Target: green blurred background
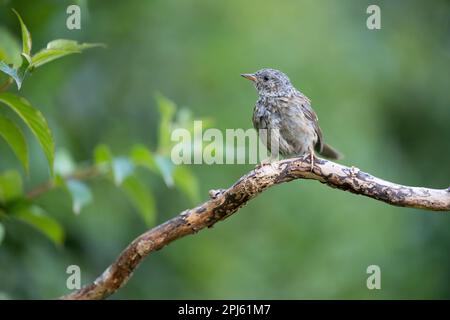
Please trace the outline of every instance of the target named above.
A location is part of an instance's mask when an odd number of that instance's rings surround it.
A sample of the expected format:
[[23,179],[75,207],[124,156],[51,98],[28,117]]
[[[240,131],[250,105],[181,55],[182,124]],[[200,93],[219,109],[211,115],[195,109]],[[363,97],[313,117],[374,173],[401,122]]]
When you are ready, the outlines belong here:
[[[345,153],[342,163],[355,166],[385,179],[409,185],[446,188],[450,181],[450,1],[444,1],[257,1],[160,0],[156,1],[78,1],[82,8],[82,30],[66,30],[66,7],[74,1],[26,0],[2,1],[0,6],[0,28],[20,41],[20,27],[10,8],[18,9],[32,34],[34,48],[40,48],[53,38],[69,38],[84,42],[104,42],[109,48],[91,50],[46,65],[25,82],[20,93],[41,110],[49,121],[58,149],[67,149],[78,162],[90,161],[95,145],[106,142],[116,154],[127,153],[131,144],[141,143],[155,149],[159,118],[153,93],[159,91],[179,105],[188,107],[196,118],[212,118],[216,128],[249,128],[257,92],[238,74],[268,67],[280,69],[288,74],[294,84],[312,100],[327,141]],[[148,257],[123,289],[111,298],[256,299],[356,299],[450,298],[450,218],[448,214],[393,207],[377,201],[328,188],[314,181],[296,181],[272,188],[251,202],[231,218],[195,235],[178,241]],[[5,298],[52,298],[66,293],[67,265],[76,264],[81,267],[83,284],[93,281],[132,239],[148,229],[128,201],[111,184],[101,180],[92,182],[94,201],[77,216],[72,213],[69,195],[58,189],[38,198],[38,203],[66,228],[66,242],[59,248],[26,224],[6,222],[6,236],[0,248],[0,295]],[[252,165],[197,165],[191,167],[199,181],[202,200],[207,200],[207,190],[227,187],[250,169]],[[143,174],[158,200],[158,224],[195,204],[178,190],[167,188],[159,176]],[[31,174],[25,179],[27,189],[49,178],[45,158],[35,140],[31,140]],[[382,30],[372,31],[366,28],[366,6],[376,3],[381,7]],[[6,143],[0,142],[0,171],[20,166]],[[381,268],[381,290],[368,290],[366,268],[373,263]]]

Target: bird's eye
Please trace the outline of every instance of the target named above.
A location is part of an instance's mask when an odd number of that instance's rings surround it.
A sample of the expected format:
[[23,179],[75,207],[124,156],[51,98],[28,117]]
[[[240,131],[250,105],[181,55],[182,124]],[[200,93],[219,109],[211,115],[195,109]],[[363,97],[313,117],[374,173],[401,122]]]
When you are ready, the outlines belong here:
[[263,79],[265,82],[269,80],[269,77],[268,76],[264,76]]

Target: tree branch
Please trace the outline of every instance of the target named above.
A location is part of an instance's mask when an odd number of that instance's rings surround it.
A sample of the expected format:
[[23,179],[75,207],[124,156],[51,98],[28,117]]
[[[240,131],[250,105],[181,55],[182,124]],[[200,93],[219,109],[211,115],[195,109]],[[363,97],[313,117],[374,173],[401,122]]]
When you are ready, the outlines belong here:
[[348,167],[322,159],[315,159],[313,171],[311,171],[308,157],[283,160],[269,165],[258,167],[239,179],[235,184],[226,190],[210,190],[211,199],[192,209],[186,210],[177,216],[137,237],[102,274],[93,283],[60,298],[65,299],[103,299],[114,293],[125,284],[141,261],[150,253],[161,249],[171,242],[187,235],[193,234],[207,227],[211,227],[216,223],[227,218],[237,211],[249,201],[271,186],[298,179],[313,179],[332,187],[362,195],[397,206],[416,208],[437,211],[450,211],[450,188],[440,190],[418,187],[403,186],[379,179],[354,167]]

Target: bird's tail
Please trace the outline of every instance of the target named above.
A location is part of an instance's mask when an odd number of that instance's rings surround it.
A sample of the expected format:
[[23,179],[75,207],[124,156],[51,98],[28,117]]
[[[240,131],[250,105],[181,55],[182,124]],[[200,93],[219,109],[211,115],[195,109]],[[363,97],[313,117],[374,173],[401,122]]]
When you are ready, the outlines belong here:
[[318,153],[321,155],[329,159],[336,160],[338,160],[342,158],[343,156],[341,153],[329,145],[325,143],[322,146],[322,150]]

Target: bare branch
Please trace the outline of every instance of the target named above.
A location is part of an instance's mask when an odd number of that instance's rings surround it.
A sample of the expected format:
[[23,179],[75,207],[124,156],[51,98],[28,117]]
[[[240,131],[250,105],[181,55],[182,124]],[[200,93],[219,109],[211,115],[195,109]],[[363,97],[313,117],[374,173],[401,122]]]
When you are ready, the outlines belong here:
[[120,255],[114,263],[109,266],[105,272],[92,283],[61,298],[66,299],[103,299],[114,293],[125,284],[141,261],[150,253],[161,249],[171,242],[187,235],[193,234],[207,227],[212,227],[215,223],[228,217],[237,211],[249,201],[271,186],[297,179],[313,179],[332,187],[373,198],[392,205],[438,211],[450,211],[450,188],[440,190],[418,187],[409,187],[396,184],[377,178],[354,167],[348,167],[322,159],[315,159],[313,171],[310,170],[309,158],[294,158],[259,167],[242,177],[232,186],[225,190],[210,190],[211,199],[196,207],[185,211],[177,216],[137,237]]

